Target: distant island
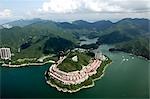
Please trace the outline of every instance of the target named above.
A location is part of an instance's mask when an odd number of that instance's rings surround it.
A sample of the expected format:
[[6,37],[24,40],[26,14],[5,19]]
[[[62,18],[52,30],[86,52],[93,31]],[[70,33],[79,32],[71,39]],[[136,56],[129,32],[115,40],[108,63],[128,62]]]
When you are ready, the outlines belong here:
[[57,88],[57,90],[65,92],[70,92],[70,93],[79,91],[80,89],[84,88],[88,88],[94,86],[94,81],[101,77],[104,73],[104,71],[106,67],[112,61],[107,57],[105,56],[100,53],[92,53],[84,49],[75,49],[70,51],[65,55],[60,57],[60,59],[47,70],[45,74],[46,79],[48,84],[52,86],[53,87]]

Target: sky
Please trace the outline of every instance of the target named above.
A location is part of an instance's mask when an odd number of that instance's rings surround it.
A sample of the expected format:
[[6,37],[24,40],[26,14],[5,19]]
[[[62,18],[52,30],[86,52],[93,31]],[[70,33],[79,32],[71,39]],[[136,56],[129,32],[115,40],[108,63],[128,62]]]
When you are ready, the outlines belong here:
[[0,23],[2,23],[13,20],[24,19],[28,19],[39,18],[57,21],[65,21],[84,20],[88,21],[107,20],[116,21],[125,18],[149,18],[150,14],[150,1],[148,0],[0,0]]

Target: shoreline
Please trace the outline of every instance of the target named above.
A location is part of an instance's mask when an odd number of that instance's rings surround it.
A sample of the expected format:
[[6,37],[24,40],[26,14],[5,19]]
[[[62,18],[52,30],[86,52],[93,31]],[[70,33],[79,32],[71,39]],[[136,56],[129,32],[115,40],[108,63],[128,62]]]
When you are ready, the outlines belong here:
[[102,75],[99,77],[92,80],[92,81],[96,81],[97,80],[102,79],[102,78],[105,74],[105,72],[107,68],[112,62],[111,61],[108,65],[107,63],[102,72]]
[[82,89],[93,87],[95,85],[93,81],[92,84],[87,86],[82,86],[82,87],[75,90],[70,90],[61,88],[56,85],[52,84],[50,81],[46,81],[47,84],[50,85],[55,88],[59,91],[62,92],[60,91],[65,92],[67,92],[72,93],[80,91]]
[[48,63],[53,63],[55,62],[51,60],[43,63],[28,63],[17,65],[7,64],[3,63],[1,66],[3,67],[16,68],[30,66],[41,66]]
[[[141,59],[143,59],[147,61],[150,61],[150,59],[147,58],[143,56],[132,54],[134,53],[122,51],[118,51],[116,50],[116,52],[120,52],[126,53],[130,55],[130,56],[134,56],[135,58],[135,56]],[[111,52],[115,52],[115,51],[109,51]]]
[[[106,65],[103,70],[102,73],[98,78],[92,79],[92,84],[85,86],[83,86],[75,90],[70,90],[59,87],[56,85],[51,83],[51,81],[47,80],[46,83],[51,86],[55,88],[59,91],[62,92],[60,91],[65,92],[67,92],[72,93],[80,91],[82,89],[90,88],[91,87],[95,86],[95,81],[102,79],[102,78],[105,74],[105,72],[106,68],[113,62],[111,62],[107,64]],[[45,77],[45,79],[46,79],[46,78]]]

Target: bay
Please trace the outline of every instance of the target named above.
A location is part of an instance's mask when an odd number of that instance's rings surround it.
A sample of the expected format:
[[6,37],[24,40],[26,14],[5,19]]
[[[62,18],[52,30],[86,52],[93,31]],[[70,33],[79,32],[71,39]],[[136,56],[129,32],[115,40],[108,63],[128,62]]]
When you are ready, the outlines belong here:
[[6,98],[148,98],[149,96],[149,84],[150,70],[149,61],[139,57],[127,54],[128,53],[118,52],[109,52],[108,49],[113,46],[104,45],[101,45],[98,50],[102,51],[102,53],[103,53],[112,59],[112,63],[107,67],[105,71],[105,75],[101,79],[96,81],[94,87],[80,90],[79,92],[70,94],[71,93],[65,93],[57,91],[56,88],[54,88],[46,84],[44,75],[45,71],[49,68],[50,64],[47,64],[43,66],[34,66],[18,68],[11,68],[1,67],[0,65],[1,77],[1,97]]

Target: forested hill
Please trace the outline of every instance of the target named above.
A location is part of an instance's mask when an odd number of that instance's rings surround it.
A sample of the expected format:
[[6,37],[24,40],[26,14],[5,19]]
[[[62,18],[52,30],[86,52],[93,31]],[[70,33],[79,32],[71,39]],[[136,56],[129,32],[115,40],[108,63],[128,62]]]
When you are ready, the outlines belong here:
[[[52,52],[57,49],[57,51],[64,49],[62,46],[59,50],[58,48],[58,44],[57,45],[49,39],[53,39],[58,41],[55,41],[60,44],[63,45],[65,41],[66,42],[64,46],[64,47],[69,48],[74,47],[79,43],[79,39],[81,36],[85,36],[89,38],[93,38],[97,37],[99,38],[97,44],[115,44],[123,42],[127,42],[138,37],[145,37],[150,36],[150,34],[148,26],[150,22],[150,20],[146,19],[133,19],[127,18],[119,21],[115,23],[111,22],[112,21],[103,20],[95,22],[89,22],[81,20],[79,20],[71,22],[57,22],[46,20],[39,19],[27,20],[19,20],[11,22],[9,22],[0,26],[0,34],[1,38],[0,47],[10,47],[13,52],[17,54],[19,48],[21,49],[20,56],[25,56],[38,57],[43,54],[46,53],[46,54]],[[53,48],[49,48],[52,44]],[[55,48],[55,44],[57,47],[57,48]],[[39,54],[34,54],[37,53]]]
[[97,44],[112,44],[116,45],[115,48],[109,50],[114,51],[122,51],[134,54],[140,56],[142,56],[148,59],[150,59],[150,54],[149,39],[150,35],[149,26],[150,21],[147,19],[128,19],[130,18],[121,20],[113,25],[113,26],[108,29],[105,30],[106,32],[107,33],[101,36],[100,36],[97,42]]
[[[50,54],[56,52],[58,52],[62,50],[66,50],[66,48],[71,48],[75,46],[78,43],[76,37],[71,32],[67,32],[63,29],[58,27],[55,23],[56,22],[48,21],[41,21],[43,22],[38,22],[22,27],[16,26],[8,29],[6,28],[0,29],[0,34],[1,38],[0,47],[10,47],[12,51],[15,55],[15,57],[19,58],[28,57],[32,57],[32,58],[36,57],[40,57],[44,54]],[[18,49],[21,49],[21,52],[18,53]],[[55,41],[50,41],[53,40]],[[48,49],[49,48],[51,49]]]
[[134,54],[138,56],[142,56],[148,59],[150,59],[150,38],[140,38],[142,37],[131,40],[127,42],[121,43],[116,45],[115,48],[110,49],[110,51],[124,51],[125,52]]
[[124,19],[117,22],[118,23],[113,23],[115,24],[111,27],[105,30],[106,33],[104,35],[100,36],[98,42],[96,43],[103,44],[112,44],[119,43],[121,42],[130,40],[136,38],[140,36],[145,37],[143,36],[148,36],[150,35],[149,26],[150,20],[146,19],[131,19],[127,18],[129,19]]

